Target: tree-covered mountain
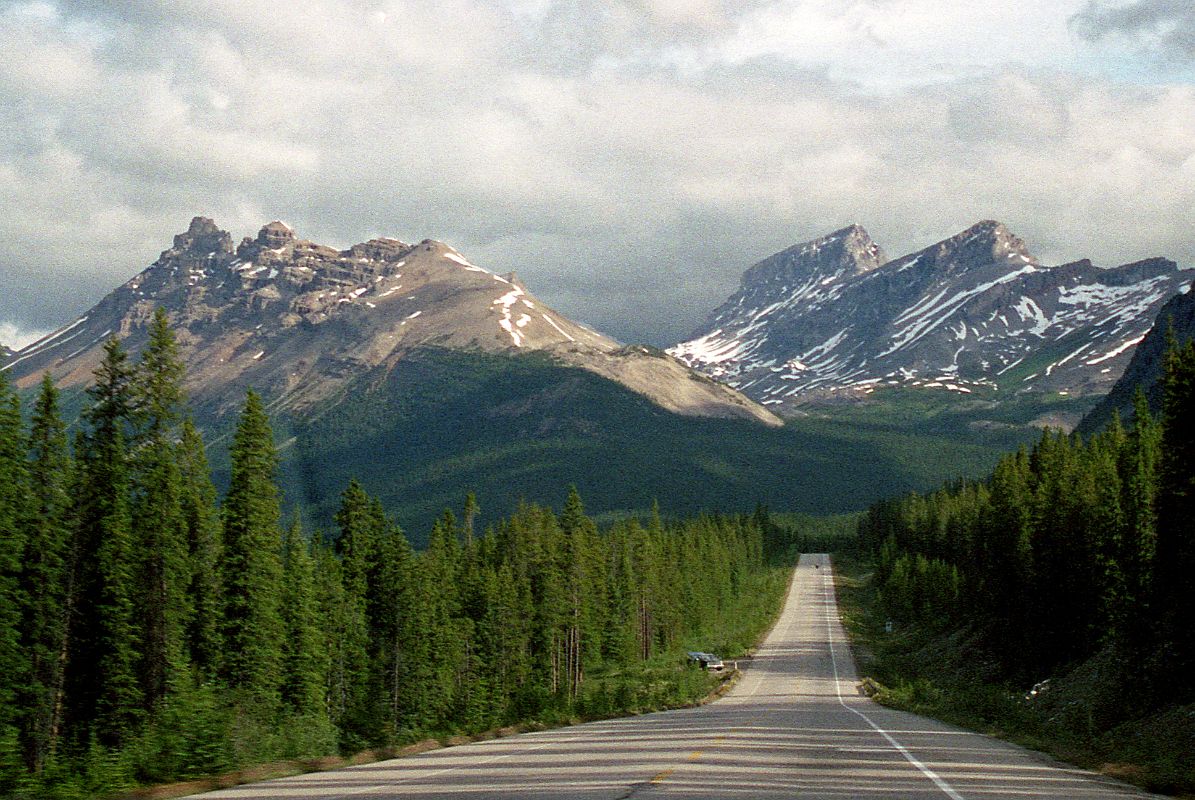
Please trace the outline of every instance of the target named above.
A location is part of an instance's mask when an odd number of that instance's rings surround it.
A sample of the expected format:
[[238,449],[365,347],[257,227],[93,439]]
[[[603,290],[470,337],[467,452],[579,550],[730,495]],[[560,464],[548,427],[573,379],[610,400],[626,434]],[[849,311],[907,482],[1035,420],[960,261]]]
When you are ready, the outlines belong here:
[[889,386],[916,387],[985,397],[1000,401],[1026,395],[1095,397],[1106,391],[1120,374],[1162,303],[1191,279],[1172,262],[1159,257],[1104,270],[1085,260],[1052,267],[1041,264],[1022,241],[999,222],[985,221],[927,248],[889,261],[861,226],[855,225],[773,255],[745,271],[740,288],[686,341],[669,350],[688,364],[724,381],[782,414],[821,400],[860,398]]
[[1116,412],[1126,421],[1133,416],[1134,396],[1138,390],[1144,392],[1151,410],[1156,414],[1161,410],[1162,392],[1161,381],[1165,353],[1171,340],[1181,343],[1195,339],[1195,294],[1186,287],[1183,292],[1170,298],[1158,312],[1153,326],[1134,351],[1132,358],[1124,372],[1109,392],[1082,421],[1077,430],[1085,435],[1089,435],[1103,428]]
[[474,491],[487,513],[500,515],[516,509],[520,499],[546,504],[560,485],[576,484],[597,515],[649,510],[656,499],[665,513],[687,513],[709,508],[749,511],[761,502],[775,510],[827,513],[857,510],[884,496],[931,487],[961,471],[978,477],[1004,452],[1034,435],[1014,426],[969,430],[944,417],[936,423],[933,409],[918,409],[919,430],[913,433],[904,419],[805,417],[777,429],[743,420],[686,417],[669,413],[636,393],[579,368],[562,368],[542,353],[516,357],[428,348],[414,351],[392,368],[370,373],[303,419],[275,415],[281,431],[284,485],[289,497],[300,501],[320,522],[329,519],[337,488],[353,477],[383,502],[416,537],[444,507],[458,504],[463,489]]

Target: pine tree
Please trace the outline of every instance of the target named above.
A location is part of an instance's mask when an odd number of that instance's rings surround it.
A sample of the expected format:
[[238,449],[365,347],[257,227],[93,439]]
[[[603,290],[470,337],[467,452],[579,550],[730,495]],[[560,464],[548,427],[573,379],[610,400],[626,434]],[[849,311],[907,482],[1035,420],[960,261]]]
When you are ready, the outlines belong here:
[[71,463],[64,424],[58,410],[58,391],[46,373],[34,406],[29,439],[29,515],[21,577],[24,605],[22,627],[22,646],[30,661],[29,677],[20,704],[25,714],[22,739],[26,765],[37,773],[56,749],[61,733],[64,681],[69,642],[70,586],[70,499]]
[[427,550],[418,559],[415,580],[416,590],[413,612],[414,656],[411,670],[412,688],[418,695],[416,712],[420,725],[426,729],[441,726],[448,720],[455,703],[458,671],[464,649],[460,625],[460,598],[457,578],[460,550],[454,516],[448,511],[433,526]]
[[[25,551],[28,483],[27,479],[25,444],[19,400],[9,385],[7,372],[0,369],[0,750],[10,753],[15,749],[20,718],[17,703],[21,688],[28,679],[29,659],[21,644],[21,609],[25,605],[20,582],[22,559]],[[6,757],[0,755],[0,762],[7,761]],[[1,764],[10,768],[16,764]]]
[[182,489],[177,442],[184,401],[181,384],[184,370],[164,308],[158,307],[150,326],[148,341],[135,372],[132,388],[137,423],[135,456],[133,520],[137,551],[140,556],[138,583],[144,606],[139,616],[142,627],[141,671],[147,707],[151,711],[164,700],[172,682],[186,671],[185,634],[191,611],[187,592],[190,576],[186,526],[182,506]]
[[189,417],[183,423],[178,455],[181,487],[180,508],[189,563],[188,568],[187,606],[191,612],[185,632],[185,639],[192,663],[204,678],[213,678],[219,673],[223,653],[222,620],[224,599],[220,568],[222,553],[222,533],[220,515],[202,438]]
[[1119,561],[1124,579],[1122,605],[1115,617],[1117,638],[1135,650],[1142,650],[1152,631],[1149,611],[1150,593],[1153,583],[1154,558],[1156,547],[1156,512],[1157,476],[1161,430],[1151,413],[1144,393],[1139,388],[1134,397],[1134,420],[1120,458],[1120,465],[1124,518]]
[[394,739],[402,726],[403,696],[406,686],[405,672],[408,666],[407,649],[409,639],[416,633],[410,629],[413,581],[414,555],[406,538],[396,524],[388,523],[376,547],[377,563],[368,600],[371,652],[378,689],[378,696],[384,699],[381,734],[383,739]]
[[135,602],[134,586],[135,570],[130,511],[129,459],[126,446],[128,429],[132,418],[131,377],[126,354],[118,339],[105,342],[103,359],[95,374],[96,383],[87,391],[92,404],[83,414],[88,431],[81,437],[76,542],[78,603],[69,682],[70,705],[77,732],[83,734],[94,728],[102,745],[115,748],[127,742],[139,729],[144,701],[136,668],[139,645],[134,616]]
[[1195,515],[1195,342],[1189,341],[1182,347],[1172,344],[1165,358],[1163,385],[1161,460],[1159,467],[1159,490],[1157,500],[1156,609],[1163,621],[1164,635],[1172,649],[1174,668],[1184,672],[1195,664],[1195,637],[1188,617],[1191,601],[1195,596],[1195,538],[1191,534],[1191,525]]
[[283,626],[280,611],[282,581],[279,498],[275,478],[277,460],[270,425],[259,396],[249,389],[231,449],[231,471],[229,487],[223,508],[224,536],[221,565],[224,589],[223,638],[226,650],[222,673],[231,687],[242,697],[246,710],[265,718],[273,714],[279,705]]
[[298,715],[317,715],[326,713],[325,686],[327,667],[327,652],[319,626],[313,559],[296,519],[286,530],[282,544],[283,581],[282,602],[283,643],[282,660],[282,699]]
[[1022,449],[1015,455],[1006,457],[997,464],[990,481],[990,498],[987,504],[982,535],[973,538],[977,552],[973,561],[980,567],[976,587],[984,614],[995,622],[995,634],[998,650],[1014,661],[1022,656],[1024,639],[1030,616],[1029,594],[1032,589],[1031,496],[1029,458]]
[[[566,616],[562,632],[564,649],[563,656],[564,691],[570,702],[577,697],[583,680],[586,661],[590,658],[589,643],[598,641],[594,599],[604,591],[604,586],[599,590],[596,584],[595,552],[596,528],[585,515],[582,501],[576,487],[572,485],[558,523],[563,539],[561,551],[561,571],[565,581]],[[600,650],[595,649],[594,655],[600,655]]]
[[366,739],[370,738],[375,721],[369,719],[370,693],[370,630],[368,612],[371,573],[376,565],[378,542],[384,521],[377,518],[369,497],[354,479],[342,494],[340,507],[334,518],[340,530],[335,544],[341,559],[344,608],[341,613],[339,678],[337,695],[332,704],[341,712],[333,716],[337,724]]

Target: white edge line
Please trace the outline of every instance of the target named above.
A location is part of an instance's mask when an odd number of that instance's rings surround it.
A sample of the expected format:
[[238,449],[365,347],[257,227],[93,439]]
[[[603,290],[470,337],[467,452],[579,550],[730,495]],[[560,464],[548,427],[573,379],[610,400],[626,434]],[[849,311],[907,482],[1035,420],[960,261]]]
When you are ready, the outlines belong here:
[[[846,704],[842,695],[832,630],[830,611],[830,603],[826,603],[826,629],[833,669],[836,695],[839,703],[843,708],[859,716],[871,727],[885,738],[907,761],[918,769],[952,800],[966,800],[953,787],[918,759],[887,732],[870,719],[866,714]],[[833,606],[837,608],[836,599],[833,593],[833,587],[829,585],[829,572],[823,572],[823,588],[829,590],[828,597],[833,600]]]

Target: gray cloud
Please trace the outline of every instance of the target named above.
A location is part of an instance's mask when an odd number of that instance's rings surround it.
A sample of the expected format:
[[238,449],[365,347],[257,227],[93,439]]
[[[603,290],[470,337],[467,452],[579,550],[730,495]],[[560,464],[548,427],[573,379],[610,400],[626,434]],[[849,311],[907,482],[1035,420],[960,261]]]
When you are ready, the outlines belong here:
[[1098,40],[1111,36],[1121,36],[1135,40],[1166,56],[1186,60],[1195,60],[1195,6],[1188,0],[1139,0],[1127,3],[1110,3],[1105,0],[1089,0],[1085,8],[1073,17],[1072,23],[1081,36],[1089,40]]
[[[1004,220],[1049,261],[1089,256],[1108,265],[1159,253],[1195,264],[1195,246],[1183,225],[1195,207],[1195,91],[1184,85],[1131,86],[1064,69],[1032,69],[1016,62],[1018,39],[986,44],[988,19],[964,30],[930,73],[919,68],[939,46],[920,24],[938,7],[928,0],[720,2],[716,0],[512,0],[506,5],[485,0],[315,0],[292,4],[247,0],[139,0],[122,3],[75,0],[68,6],[11,2],[0,9],[0,321],[28,331],[61,325],[153,260],[195,213],[212,216],[238,238],[279,217],[311,239],[343,246],[377,235],[444,239],[492,270],[516,270],[547,303],[625,339],[667,343],[684,335],[735,287],[743,268],[777,250],[852,222],[862,222],[891,254],[922,247],[989,216]],[[814,55],[779,37],[747,56],[740,49],[765,18],[826,27],[825,41]],[[1055,14],[1031,48],[1061,51],[1067,46],[1066,19],[1084,0],[1073,0]],[[857,70],[864,35],[879,37],[891,80]]]

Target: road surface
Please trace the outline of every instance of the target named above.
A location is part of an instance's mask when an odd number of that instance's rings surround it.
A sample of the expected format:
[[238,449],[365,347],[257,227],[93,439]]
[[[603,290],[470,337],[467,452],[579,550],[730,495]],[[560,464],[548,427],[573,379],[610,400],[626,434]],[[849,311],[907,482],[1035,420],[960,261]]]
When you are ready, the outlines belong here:
[[665,798],[923,798],[927,800],[987,798],[1066,798],[1075,800],[1151,797],[1146,793],[1003,742],[914,715],[887,709],[857,694],[855,669],[838,616],[828,556],[807,554],[801,557],[782,615],[738,685],[722,700],[705,706],[594,723],[449,748],[394,760],[227,789],[198,796],[215,800],[312,800],[426,798],[543,798],[609,800]]

